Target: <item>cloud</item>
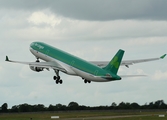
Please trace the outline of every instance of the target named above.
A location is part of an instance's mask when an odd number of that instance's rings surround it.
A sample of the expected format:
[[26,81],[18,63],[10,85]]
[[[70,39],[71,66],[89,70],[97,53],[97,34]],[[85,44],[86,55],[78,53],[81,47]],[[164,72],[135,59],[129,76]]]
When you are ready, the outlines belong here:
[[166,38],[167,37],[151,37],[147,38],[143,38],[131,39],[128,41],[128,45],[130,46],[137,45],[154,45],[163,44],[167,43]]
[[62,16],[74,19],[84,20],[101,21],[107,21],[119,19],[128,19],[149,20],[167,20],[167,16],[166,11],[167,11],[166,4],[167,6],[167,1],[163,0],[159,1],[155,0],[139,0],[141,1],[128,0],[124,1],[120,0],[104,0],[106,1],[100,0],[91,0],[87,1],[83,0],[77,1],[79,0],[62,1],[58,1],[46,0],[48,1],[42,0],[36,0],[32,2],[33,1],[21,0],[10,1],[6,0],[8,1],[1,1],[0,8],[3,9],[18,9],[30,11],[34,11],[44,9],[49,9],[54,13],[58,14]]
[[[76,39],[85,40],[103,40],[128,39],[132,41],[128,44],[130,45],[137,44],[145,44],[153,42],[157,44],[159,37],[164,37],[162,38],[161,38],[160,42],[165,42],[166,36],[165,30],[166,32],[167,30],[167,25],[165,21],[146,21],[126,20],[127,21],[120,20],[104,22],[86,21],[81,21],[77,20],[67,19],[63,17],[57,17],[54,15],[46,15],[46,13],[40,12],[34,12],[29,16],[27,16],[27,26],[23,28],[14,29],[9,31],[5,31],[8,32],[3,34],[7,34],[11,35],[7,37],[9,37],[13,35],[18,37],[18,39],[38,39],[43,40],[47,39],[54,40],[78,40]],[[38,14],[39,15],[45,19],[38,17]],[[140,38],[136,40],[135,41],[136,38]]]
[[167,71],[162,72],[161,70],[156,70],[153,76],[152,75],[152,79],[157,80],[166,80],[167,78]]
[[0,65],[0,72],[4,71],[3,70],[3,69]]
[[[0,29],[2,39],[12,39],[16,37],[19,40],[43,40],[47,39],[54,40],[75,40],[79,39],[86,40],[105,40],[126,39],[130,39],[131,37],[131,43],[133,46],[133,43],[138,44],[145,44],[147,40],[143,39],[147,37],[146,39],[153,39],[148,41],[154,41],[156,42],[159,37],[164,37],[164,42],[166,38],[167,25],[167,21],[156,21],[142,20],[144,21],[136,20],[126,20],[102,21],[98,21],[78,20],[74,19],[65,17],[58,15],[58,13],[55,13],[49,9],[45,9],[29,11],[22,11],[22,9],[16,10],[18,9],[10,10],[11,9],[5,10],[3,9],[0,13],[2,19],[0,26],[4,29]],[[142,39],[135,40],[137,37]],[[9,14],[5,14],[6,11]]]
[[32,23],[36,25],[46,24],[51,26],[54,27],[56,25],[60,24],[61,20],[61,19],[56,17],[55,15],[51,14],[49,14],[49,15],[43,12],[39,11],[35,12],[34,11],[28,19],[28,22]]

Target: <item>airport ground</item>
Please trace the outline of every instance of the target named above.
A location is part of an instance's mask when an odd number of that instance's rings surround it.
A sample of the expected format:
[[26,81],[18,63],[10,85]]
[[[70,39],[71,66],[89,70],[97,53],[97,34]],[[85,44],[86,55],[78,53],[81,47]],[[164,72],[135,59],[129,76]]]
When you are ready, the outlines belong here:
[[107,110],[104,111],[65,111],[47,112],[42,112],[24,113],[1,113],[0,116],[0,120],[51,120],[51,116],[59,116],[59,119],[52,119],[55,120],[167,120],[167,110],[143,110],[145,111],[139,110],[113,110],[111,111]]

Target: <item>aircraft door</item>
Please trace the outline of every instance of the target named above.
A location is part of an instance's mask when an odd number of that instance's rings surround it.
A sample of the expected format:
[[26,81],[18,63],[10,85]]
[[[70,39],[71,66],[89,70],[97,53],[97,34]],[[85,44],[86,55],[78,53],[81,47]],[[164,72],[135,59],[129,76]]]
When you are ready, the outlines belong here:
[[48,50],[46,50],[46,55],[47,57],[50,51]]
[[94,75],[97,75],[98,74],[98,70],[95,70]]
[[71,65],[72,66],[74,66],[75,62],[76,61],[72,60]]

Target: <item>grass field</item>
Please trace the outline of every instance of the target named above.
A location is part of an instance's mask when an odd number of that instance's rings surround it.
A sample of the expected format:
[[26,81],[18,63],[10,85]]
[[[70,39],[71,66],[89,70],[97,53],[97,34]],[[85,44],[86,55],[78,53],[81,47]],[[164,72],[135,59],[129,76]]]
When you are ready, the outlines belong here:
[[[61,117],[59,119],[62,120],[167,120],[167,114],[164,110],[164,112],[122,112],[104,111],[92,111],[94,112],[86,111],[80,111],[76,112],[77,111],[73,112],[50,112],[32,113],[18,113],[4,114],[0,114],[0,120],[51,120],[51,116],[57,116]],[[165,117],[160,117],[157,115],[165,115]],[[57,120],[57,119],[53,119],[53,120]]]

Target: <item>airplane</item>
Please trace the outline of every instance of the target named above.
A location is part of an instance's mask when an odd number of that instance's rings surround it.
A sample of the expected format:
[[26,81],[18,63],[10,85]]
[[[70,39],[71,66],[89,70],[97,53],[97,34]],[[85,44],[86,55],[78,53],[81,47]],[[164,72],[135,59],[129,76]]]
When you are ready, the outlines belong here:
[[[7,55],[5,61],[9,62],[18,63],[29,65],[30,69],[34,71],[39,72],[43,71],[45,69],[50,70],[48,69],[52,69],[54,70],[56,74],[53,78],[54,79],[56,84],[62,84],[63,82],[61,78],[60,79],[59,71],[60,71],[69,75],[80,76],[84,81],[84,83],[91,83],[91,81],[96,82],[108,82],[113,81],[120,80],[124,77],[129,77],[142,76],[144,75],[130,75],[124,76],[117,75],[118,70],[121,64],[122,65],[128,67],[133,64],[138,63],[152,61],[162,59],[167,55],[165,54],[160,57],[156,58],[143,59],[135,60],[130,60],[122,61],[123,56],[124,54],[124,50],[120,49],[118,51],[115,55],[111,60],[112,61],[87,61],[75,56],[61,50],[42,42],[34,42],[30,44],[30,50],[32,54],[37,58],[36,62],[23,62],[10,60]],[[39,59],[46,61],[44,62],[40,62]]]

